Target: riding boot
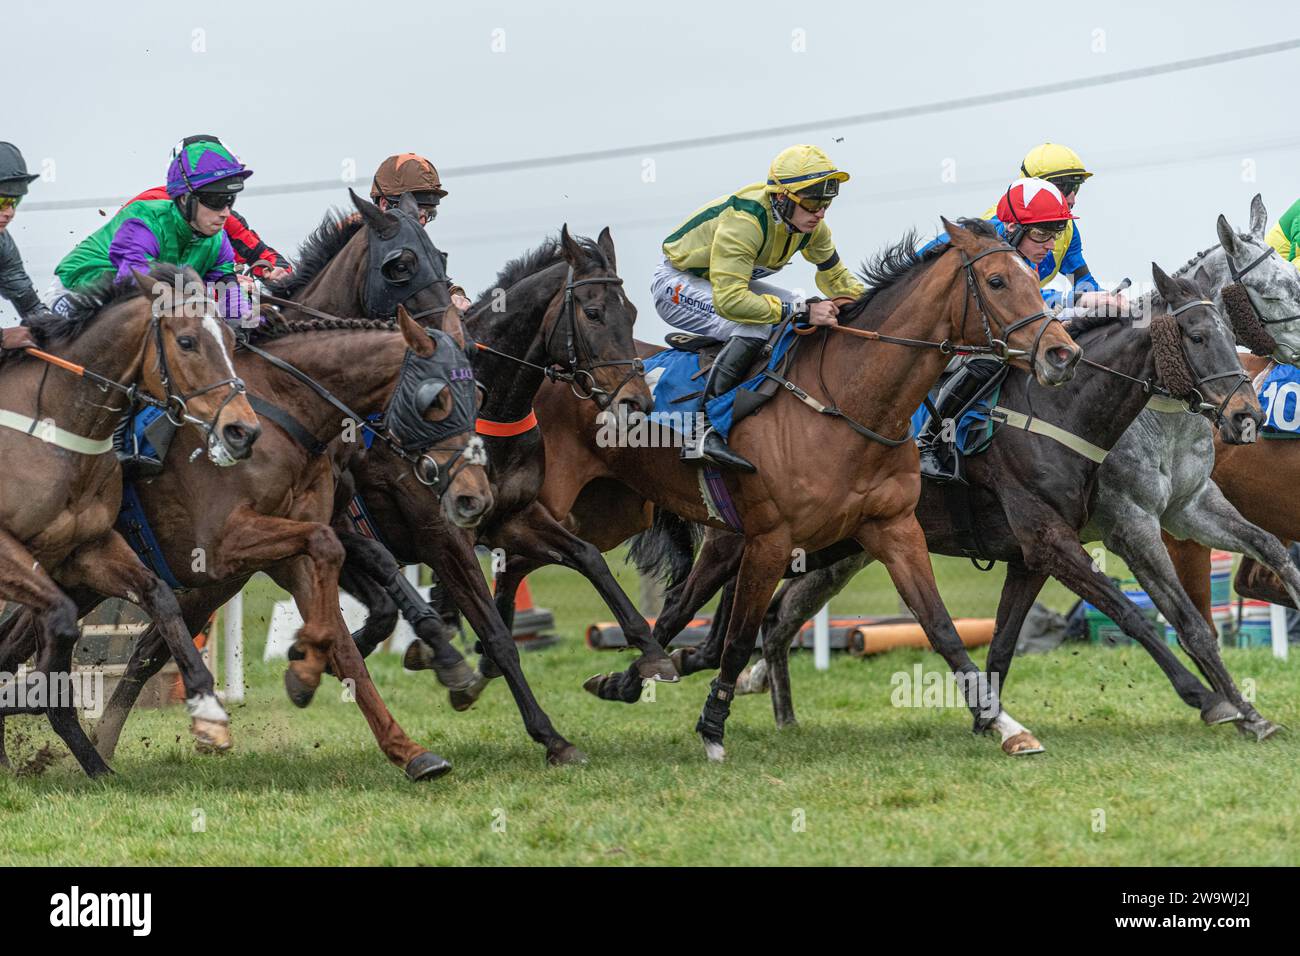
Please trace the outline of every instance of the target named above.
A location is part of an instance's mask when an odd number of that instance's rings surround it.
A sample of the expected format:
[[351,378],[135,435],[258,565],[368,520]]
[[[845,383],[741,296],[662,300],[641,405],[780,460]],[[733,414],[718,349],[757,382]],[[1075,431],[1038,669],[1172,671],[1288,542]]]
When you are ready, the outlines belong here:
[[[741,382],[765,344],[765,338],[733,335],[726,342],[716,356],[705,384],[701,405],[707,418],[709,401],[728,392]],[[731,450],[711,421],[701,440],[693,447],[683,448],[682,460],[701,458],[715,465],[751,473],[756,471],[755,465]]]
[[917,440],[920,453],[920,468],[922,476],[943,482],[962,480],[960,455],[955,441],[949,442],[942,437],[944,422],[959,418],[976,398],[984,387],[1001,369],[1000,362],[972,358],[960,365],[940,388],[935,403],[938,413],[928,420]]

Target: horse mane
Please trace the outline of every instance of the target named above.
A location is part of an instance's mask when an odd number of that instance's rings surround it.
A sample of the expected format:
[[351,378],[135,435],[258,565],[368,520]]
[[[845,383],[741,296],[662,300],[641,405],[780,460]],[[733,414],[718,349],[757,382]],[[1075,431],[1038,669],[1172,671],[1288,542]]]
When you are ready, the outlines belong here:
[[272,293],[280,297],[291,298],[307,286],[347,244],[365,222],[357,213],[332,208],[326,212],[320,224],[301,244],[295,269],[286,279],[271,285]]
[[[947,242],[937,243],[924,251],[918,250],[919,234],[916,229],[911,229],[896,242],[887,246],[863,262],[859,275],[867,287],[865,292],[851,308],[856,313],[870,303],[876,296],[900,283],[917,269],[935,260],[950,248]],[[996,239],[1000,237],[993,223],[989,220],[962,218],[956,223],[982,237]]]
[[[491,289],[482,292],[469,311],[475,312],[490,299],[495,289],[503,290],[564,260],[563,246],[560,236],[549,236],[535,248],[507,262],[498,274]],[[574,240],[586,255],[594,259],[601,268],[612,271],[612,266],[599,244],[587,236],[573,236]]]
[[[50,313],[29,323],[33,336],[42,348],[67,344],[82,334],[107,308],[144,295],[136,282],[130,280],[118,281],[115,275],[105,275],[90,285],[68,296],[69,309],[66,315]],[[167,263],[155,262],[149,267],[148,278],[173,287],[179,277],[182,287],[187,282],[201,282],[200,278],[192,269]]]
[[296,334],[315,332],[360,331],[399,331],[399,325],[395,320],[355,318],[336,318],[292,321],[281,318],[276,318],[251,331],[249,337],[250,341],[257,343],[273,340]]

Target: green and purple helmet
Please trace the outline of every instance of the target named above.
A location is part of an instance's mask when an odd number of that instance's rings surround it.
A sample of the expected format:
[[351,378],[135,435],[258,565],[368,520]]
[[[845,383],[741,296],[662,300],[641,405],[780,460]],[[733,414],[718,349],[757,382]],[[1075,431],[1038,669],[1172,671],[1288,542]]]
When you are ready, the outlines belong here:
[[167,175],[166,190],[169,197],[175,198],[197,191],[237,192],[243,189],[243,180],[252,175],[252,170],[247,169],[215,136],[205,134],[187,137],[174,147]]

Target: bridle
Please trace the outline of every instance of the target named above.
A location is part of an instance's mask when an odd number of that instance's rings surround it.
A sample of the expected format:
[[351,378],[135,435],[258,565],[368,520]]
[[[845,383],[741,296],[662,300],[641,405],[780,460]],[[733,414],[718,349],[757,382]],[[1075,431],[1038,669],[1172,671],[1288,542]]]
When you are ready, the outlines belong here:
[[[870,330],[862,330],[840,325],[795,327],[796,334],[807,335],[820,328],[881,342],[916,348],[933,348],[945,355],[985,355],[1004,363],[1019,357],[1029,356],[1031,363],[1035,360],[1043,337],[1051,322],[1061,322],[1055,314],[1045,309],[1016,321],[1002,329],[1002,335],[1009,338],[1012,333],[1036,321],[1042,320],[1031,351],[1010,348],[1004,339],[994,337],[986,303],[980,292],[973,264],[983,257],[997,253],[1020,254],[1010,245],[1004,243],[970,256],[962,250],[962,267],[965,273],[967,293],[963,298],[963,309],[959,332],[964,337],[972,297],[980,315],[988,345],[954,345],[949,338],[939,342],[886,335]],[[911,425],[903,437],[895,439],[881,435],[854,420],[839,409],[822,375],[827,337],[822,337],[817,369],[819,386],[831,400],[830,406],[822,405],[792,382],[766,370],[765,375],[774,380],[801,401],[819,413],[839,418],[864,437],[890,447],[896,447],[911,441],[914,437]]]
[[[617,394],[637,376],[644,374],[644,362],[638,357],[596,361],[576,316],[575,288],[586,285],[622,286],[623,280],[616,275],[574,279],[574,266],[568,265],[560,312],[545,339],[545,355],[553,360],[558,354],[562,360],[543,366],[506,353],[480,343],[474,343],[478,349],[542,372],[548,380],[568,383],[574,396],[581,400],[595,400],[598,395],[612,396]],[[629,364],[631,370],[610,393],[598,386],[592,373],[595,369]],[[556,338],[563,336],[563,350],[555,350]]]
[[[1244,268],[1239,271],[1226,247],[1224,250],[1228,268],[1234,284],[1241,288],[1254,316],[1263,326],[1280,325],[1300,320],[1300,314],[1276,318],[1266,318],[1257,305],[1249,287],[1241,280],[1276,252],[1271,246],[1266,246],[1266,250]],[[1300,357],[1300,352],[1289,346],[1282,346],[1265,328],[1265,334],[1274,339],[1275,349],[1285,349],[1293,365]]]
[[[1216,423],[1222,423],[1224,410],[1235,393],[1250,381],[1249,377],[1239,365],[1236,369],[1218,373],[1212,373],[1196,378],[1181,341],[1181,329],[1179,353],[1189,378],[1195,379],[1191,392],[1184,396],[1176,396],[1152,379],[1141,379],[1083,357],[1082,363],[1092,368],[1140,385],[1145,393],[1154,397],[1172,398],[1186,403],[1188,413],[1195,415],[1211,412]],[[1218,405],[1206,402],[1203,387],[1207,384],[1224,378],[1237,380]],[[1193,299],[1176,308],[1169,306],[1165,315],[1174,320],[1181,314],[1194,308],[1205,307],[1218,312],[1213,302],[1206,299]]]
[[[138,405],[159,409],[177,428],[188,422],[204,431],[205,443],[210,443],[215,433],[217,421],[227,405],[245,393],[245,385],[239,377],[226,378],[184,394],[175,392],[164,345],[162,331],[162,316],[159,303],[154,301],[152,308],[151,331],[158,354],[160,383],[164,392],[164,398],[159,400],[141,391],[137,383],[128,386],[38,348],[25,348],[27,354],[93,382],[104,391],[113,390],[125,396],[127,400],[124,412]],[[224,387],[229,388],[229,393],[207,422],[189,413],[188,404],[189,400]],[[201,307],[205,314],[213,307],[211,300],[204,297],[190,297],[172,308]]]

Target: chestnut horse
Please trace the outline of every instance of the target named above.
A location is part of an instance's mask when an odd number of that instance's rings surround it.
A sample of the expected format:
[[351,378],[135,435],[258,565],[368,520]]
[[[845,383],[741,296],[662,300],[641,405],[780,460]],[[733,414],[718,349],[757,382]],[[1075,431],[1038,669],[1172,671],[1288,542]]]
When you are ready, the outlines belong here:
[[[292,594],[304,620],[295,644],[301,653],[285,672],[288,696],[300,707],[309,703],[328,660],[336,677],[353,681],[355,698],[386,756],[414,780],[433,779],[451,768],[446,760],[411,741],[386,708],[350,638],[338,607],[338,575],[345,554],[329,524],[335,493],[333,473],[339,459],[352,455],[361,439],[361,420],[386,409],[405,363],[455,344],[438,344],[399,307],[396,325],[380,320],[276,321],[256,340],[260,349],[304,372],[359,417],[344,414],[314,388],[261,357],[241,349],[235,360],[260,408],[266,429],[254,455],[234,480],[217,481],[212,470],[189,458],[192,442],[175,440],[164,473],[137,486],[143,509],[157,539],[163,563],[186,589],[179,599],[192,634],[257,571],[265,571]],[[330,215],[304,249],[294,286],[289,288],[299,306],[340,315],[364,314],[367,302],[388,294],[423,315],[441,316],[446,309],[449,334],[459,336],[458,315],[451,308],[442,257],[407,209],[385,212],[353,195],[360,216],[349,221]],[[153,627],[140,636],[126,672],[95,731],[100,753],[110,754],[143,683],[165,663],[166,654]],[[460,462],[444,500],[451,521],[473,523],[491,506],[483,467]],[[462,457],[471,435],[464,434],[429,453],[443,469]],[[400,244],[381,257],[370,256],[371,243]],[[10,639],[0,648],[0,666],[14,643]],[[409,280],[414,275],[426,276],[417,288]]]
[[[758,465],[757,474],[724,476],[745,540],[721,670],[713,684],[697,727],[709,759],[723,759],[723,728],[738,675],[750,655],[761,615],[792,556],[852,537],[886,565],[896,586],[952,669],[972,677],[972,711],[991,715],[1004,739],[1026,732],[1002,710],[960,641],[937,592],[923,534],[914,513],[920,489],[919,461],[908,421],[956,349],[996,353],[1033,372],[1042,385],[1056,385],[1068,380],[1081,353],[1068,335],[1044,310],[1036,280],[1014,249],[1002,242],[988,223],[966,220],[959,225],[943,221],[951,242],[917,255],[912,233],[885,254],[887,278],[840,312],[842,334],[805,339],[784,374],[802,401],[776,399],[734,430],[732,447]],[[582,523],[578,532],[599,545],[615,544],[644,527],[646,509],[616,490],[615,482],[687,520],[726,528],[704,493],[699,470],[679,461],[678,450],[598,444],[597,411],[552,386],[542,387],[537,407],[547,441],[548,472],[539,501],[554,518],[568,520],[585,487],[601,484],[584,503],[602,527]],[[605,699],[631,700],[640,693],[641,679],[636,667],[588,681],[588,689]],[[512,555],[498,584],[498,599],[511,599],[519,577],[537,563]],[[597,507],[606,496],[620,501],[614,510]],[[694,571],[684,590],[699,583]]]
[[203,288],[198,274],[161,263],[132,282],[104,286],[76,297],[70,316],[45,320],[31,329],[41,352],[5,358],[0,373],[0,404],[6,428],[0,429],[0,455],[6,463],[6,477],[0,484],[0,596],[27,606],[17,617],[30,619],[34,628],[29,649],[0,668],[9,672],[36,650],[27,706],[0,708],[0,763],[4,763],[2,714],[44,712],[85,773],[93,777],[111,772],[80,726],[71,700],[32,702],[38,681],[53,693],[52,677],[70,677],[73,651],[78,638],[76,594],[87,592],[130,600],[146,609],[180,665],[194,734],[200,746],[228,747],[228,717],[214,695],[212,679],[194,648],[172,590],[145,567],[113,526],[122,496],[122,472],[112,448],[112,434],[136,387],[163,403],[173,420],[198,424],[191,439],[214,476],[224,473],[217,468],[248,458],[261,429],[230,363],[235,336],[216,315],[214,302],[199,293],[190,298],[186,288]]

